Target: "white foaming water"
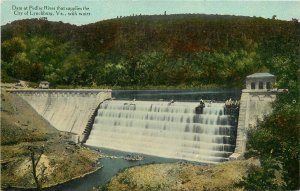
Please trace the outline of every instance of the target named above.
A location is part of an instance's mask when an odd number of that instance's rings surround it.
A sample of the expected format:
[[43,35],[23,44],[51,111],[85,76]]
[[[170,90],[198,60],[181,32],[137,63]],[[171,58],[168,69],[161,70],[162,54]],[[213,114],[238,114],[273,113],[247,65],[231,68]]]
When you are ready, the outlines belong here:
[[106,101],[101,104],[96,117],[89,137],[85,145],[109,148],[130,152],[141,153],[163,157],[180,159],[208,163],[216,163],[227,160],[233,148],[229,143],[231,126],[229,124],[229,116],[224,114],[224,103],[213,103],[205,107],[202,114],[195,114],[195,108],[200,104],[195,102],[177,102],[171,103],[167,102],[141,101],[127,101],[114,100],[110,101]]

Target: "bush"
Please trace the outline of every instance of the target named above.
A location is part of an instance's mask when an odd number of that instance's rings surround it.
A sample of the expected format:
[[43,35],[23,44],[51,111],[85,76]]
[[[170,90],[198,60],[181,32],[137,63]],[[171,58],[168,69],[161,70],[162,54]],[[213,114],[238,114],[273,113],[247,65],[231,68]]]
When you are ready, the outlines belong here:
[[238,185],[243,187],[247,190],[262,190],[266,191],[270,190],[282,190],[286,185],[285,181],[283,179],[283,167],[282,163],[278,160],[270,158],[267,160],[265,160],[261,167],[256,166],[252,166],[248,172],[248,176],[243,179]]
[[7,74],[6,70],[3,70],[1,67],[1,82],[4,83],[16,83],[20,81],[12,77]]
[[242,184],[246,189],[255,190],[276,190],[281,189],[294,190],[299,188],[299,142],[298,137],[299,127],[298,123],[299,109],[299,105],[296,103],[298,98],[291,94],[280,94],[277,98],[273,106],[273,113],[269,116],[255,128],[248,132],[248,140],[246,157],[259,157],[262,164],[261,168],[252,169],[249,174],[249,176],[244,178]]

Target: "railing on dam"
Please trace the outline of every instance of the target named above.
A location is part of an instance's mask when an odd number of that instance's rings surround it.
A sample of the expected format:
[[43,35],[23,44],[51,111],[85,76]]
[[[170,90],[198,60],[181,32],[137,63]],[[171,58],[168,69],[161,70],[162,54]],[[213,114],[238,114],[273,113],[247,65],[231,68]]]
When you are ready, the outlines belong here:
[[113,91],[110,89],[6,89],[7,92],[15,93],[19,94],[22,93],[48,93],[71,94],[77,93],[84,94],[97,94],[103,92],[107,92],[111,93]]

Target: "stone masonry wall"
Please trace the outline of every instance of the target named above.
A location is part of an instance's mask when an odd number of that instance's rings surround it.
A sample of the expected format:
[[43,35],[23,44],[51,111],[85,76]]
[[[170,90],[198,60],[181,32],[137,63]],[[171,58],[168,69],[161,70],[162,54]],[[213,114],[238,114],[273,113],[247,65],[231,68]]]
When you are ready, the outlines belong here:
[[256,126],[258,121],[262,121],[264,117],[272,112],[272,103],[276,97],[276,92],[268,91],[259,91],[244,89],[241,96],[240,105],[240,109],[238,123],[237,132],[236,145],[235,152],[229,158],[233,160],[242,158],[246,150],[247,134],[248,129]]

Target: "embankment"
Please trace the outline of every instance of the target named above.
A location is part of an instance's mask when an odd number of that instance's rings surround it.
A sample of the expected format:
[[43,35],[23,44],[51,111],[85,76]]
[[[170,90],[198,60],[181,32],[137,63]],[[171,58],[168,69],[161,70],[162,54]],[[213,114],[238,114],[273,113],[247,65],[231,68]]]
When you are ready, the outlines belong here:
[[27,103],[19,97],[2,91],[1,96],[1,187],[13,187],[32,188],[36,186],[32,173],[32,168],[29,148],[33,148],[37,151],[35,153],[37,158],[41,152],[39,152],[42,148],[44,151],[37,166],[37,172],[39,176],[39,180],[42,187],[46,187],[71,180],[72,179],[93,171],[99,167],[98,160],[100,156],[96,153],[88,149],[79,146],[69,141],[71,137],[70,133],[60,132],[53,127],[45,120]]
[[253,167],[260,165],[258,160],[252,159],[247,160],[242,160],[226,162],[216,165],[199,165],[188,163],[177,163],[155,164],[134,167],[127,169],[111,179],[109,183],[105,185],[103,190],[110,190],[112,191],[117,190],[121,191],[130,190],[134,191],[153,190],[197,190],[201,191],[210,190],[230,190],[239,191],[244,190],[235,184],[239,183],[242,180],[243,176],[247,176],[248,170]]

